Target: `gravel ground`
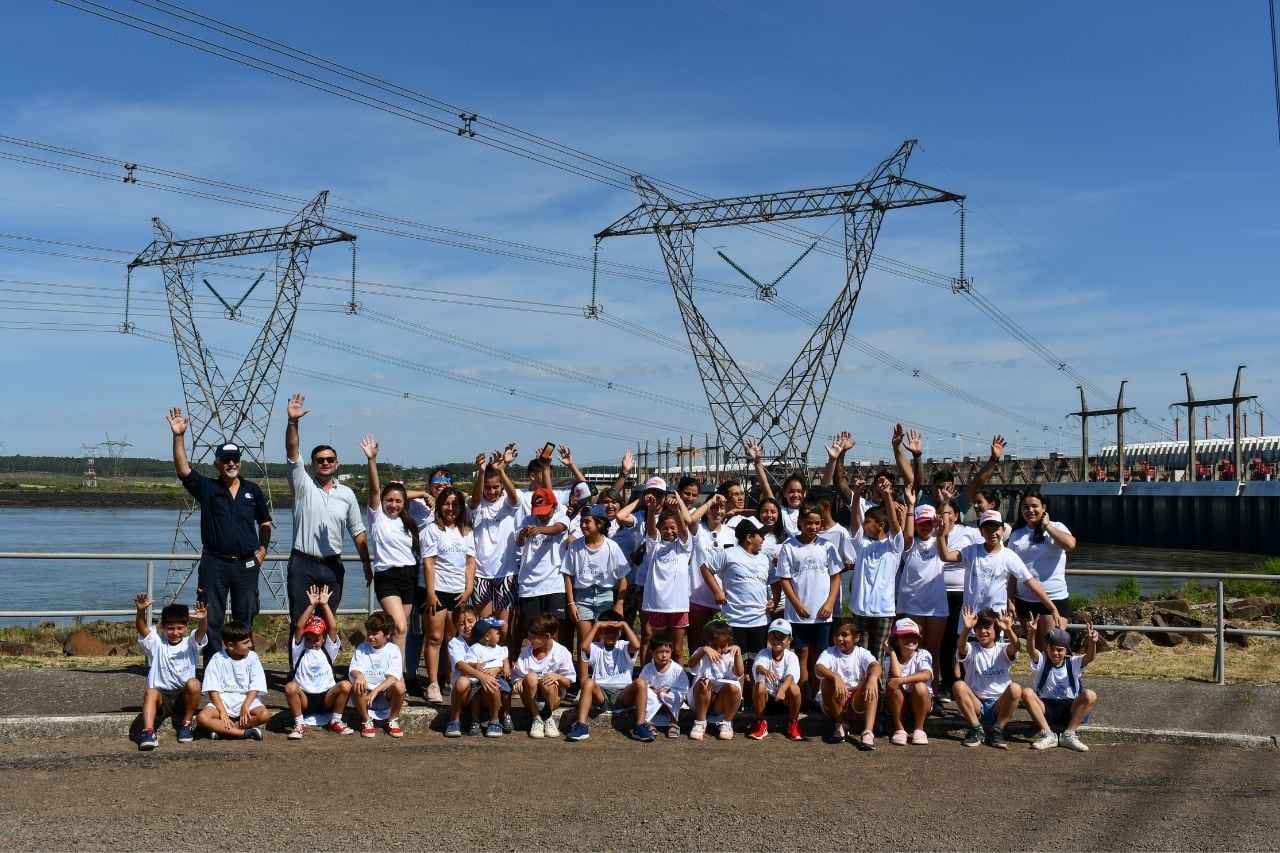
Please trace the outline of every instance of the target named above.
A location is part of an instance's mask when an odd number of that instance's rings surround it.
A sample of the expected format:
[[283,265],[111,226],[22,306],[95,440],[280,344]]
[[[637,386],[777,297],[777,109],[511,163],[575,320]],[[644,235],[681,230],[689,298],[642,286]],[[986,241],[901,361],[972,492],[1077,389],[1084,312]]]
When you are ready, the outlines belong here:
[[373,741],[314,732],[298,743],[273,734],[260,743],[198,741],[181,747],[168,734],[157,751],[143,754],[121,739],[33,740],[0,744],[0,769],[6,784],[0,831],[6,849],[348,848],[524,850],[528,849],[715,850],[810,849],[1070,849],[1074,850],[1275,849],[1280,828],[1278,756],[1272,751],[1095,742],[1086,756],[1059,749],[1036,753],[1017,743],[1008,753],[938,741],[926,747],[892,747],[883,740],[876,752],[771,737],[764,741],[635,743],[609,731],[578,744],[513,735],[496,742],[413,733],[398,742],[381,734]]

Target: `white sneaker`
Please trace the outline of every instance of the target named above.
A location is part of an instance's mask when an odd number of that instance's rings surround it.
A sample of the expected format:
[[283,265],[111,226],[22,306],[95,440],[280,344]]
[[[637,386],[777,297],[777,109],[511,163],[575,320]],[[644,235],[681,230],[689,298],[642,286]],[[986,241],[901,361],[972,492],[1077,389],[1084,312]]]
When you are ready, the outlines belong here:
[[1080,752],[1087,752],[1090,748],[1079,739],[1075,732],[1071,730],[1067,730],[1062,733],[1058,740],[1058,744],[1073,751]]
[[440,688],[437,684],[433,683],[428,686],[425,694],[425,698],[428,703],[439,704],[443,703],[443,697]]
[[1031,748],[1037,750],[1042,750],[1051,748],[1057,746],[1059,742],[1058,736],[1051,731],[1046,730],[1040,732],[1035,738],[1031,744]]
[[541,739],[545,737],[544,722],[540,717],[535,716],[530,726],[529,735],[530,738]]
[[706,730],[707,724],[705,720],[701,720],[693,722],[689,735],[690,739],[695,740],[702,740]]
[[719,740],[729,740],[733,738],[733,727],[731,722],[727,721],[723,721],[719,724],[718,737]]

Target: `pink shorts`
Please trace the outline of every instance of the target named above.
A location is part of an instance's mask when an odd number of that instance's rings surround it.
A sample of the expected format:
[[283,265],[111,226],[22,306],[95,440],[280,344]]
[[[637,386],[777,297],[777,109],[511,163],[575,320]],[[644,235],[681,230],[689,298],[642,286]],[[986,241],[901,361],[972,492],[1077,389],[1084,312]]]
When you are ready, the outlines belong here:
[[648,624],[656,630],[671,628],[686,628],[689,624],[689,612],[646,612],[645,617]]

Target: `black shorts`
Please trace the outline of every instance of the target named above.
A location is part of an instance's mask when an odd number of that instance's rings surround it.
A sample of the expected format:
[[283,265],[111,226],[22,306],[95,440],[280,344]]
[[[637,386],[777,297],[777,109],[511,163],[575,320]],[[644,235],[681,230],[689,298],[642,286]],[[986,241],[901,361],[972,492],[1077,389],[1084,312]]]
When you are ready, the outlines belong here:
[[385,598],[394,596],[399,598],[404,603],[411,603],[415,601],[417,574],[417,567],[412,565],[390,567],[385,570],[375,573],[373,584],[376,598],[381,602]]
[[305,692],[306,701],[303,711],[303,716],[316,716],[330,712],[330,708],[326,708],[326,703],[327,691],[322,693],[317,693]]
[[767,645],[768,635],[768,623],[753,627],[732,627],[732,642],[742,650],[744,659],[754,655]]
[[519,610],[521,619],[526,626],[534,617],[544,613],[549,613],[560,619],[565,618],[567,599],[565,593],[554,593],[544,595],[519,597]]
[[831,623],[827,622],[810,623],[792,622],[793,638],[793,649],[797,650],[813,647],[820,653],[827,648],[830,635]]
[[[461,600],[461,592],[449,592],[437,591],[436,596],[439,606],[438,612],[442,611],[451,613]],[[427,594],[425,587],[416,587],[413,600],[415,609],[426,613]]]
[[1040,697],[1045,707],[1045,717],[1051,729],[1060,728],[1064,729],[1069,725],[1071,714],[1071,709],[1074,699],[1061,699]]
[[[184,690],[180,688],[171,690],[159,689],[160,699],[160,704],[157,715],[157,721],[170,718],[178,720],[185,711],[184,698]],[[175,709],[180,713],[175,717]]]
[[[1015,597],[1014,602],[1017,616],[1020,620],[1028,618],[1032,615],[1049,615],[1050,611],[1040,600],[1026,601]],[[1060,599],[1051,599],[1061,617],[1069,619],[1071,611],[1069,604],[1069,598],[1064,597]]]

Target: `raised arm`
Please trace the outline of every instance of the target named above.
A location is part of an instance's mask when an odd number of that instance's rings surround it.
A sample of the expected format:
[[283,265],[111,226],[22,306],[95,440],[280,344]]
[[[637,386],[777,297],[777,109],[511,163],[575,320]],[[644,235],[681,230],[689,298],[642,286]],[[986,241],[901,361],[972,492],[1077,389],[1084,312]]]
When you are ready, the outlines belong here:
[[146,619],[146,610],[153,605],[154,601],[144,592],[141,592],[136,595],[134,600],[136,609],[135,618],[135,629],[137,634],[141,637],[145,637],[150,634],[151,628]]
[[1016,659],[1017,654],[1020,649],[1020,643],[1019,639],[1012,629],[1014,618],[1014,614],[1012,610],[1007,609],[1000,613],[997,619],[997,623],[1000,628],[1008,638],[1008,643],[1005,651],[1007,656],[1011,661]]
[[759,489],[763,498],[775,498],[763,460],[763,449],[758,439],[747,437],[744,446],[744,451],[747,457],[753,464]]
[[368,507],[371,511],[377,510],[380,505],[380,483],[377,468],[377,458],[379,446],[372,435],[365,435],[361,440],[360,445],[366,456],[368,467],[368,484],[369,490]]
[[1038,614],[1032,614],[1027,618],[1022,621],[1024,634],[1027,639],[1027,649],[1029,660],[1033,668],[1037,664],[1040,654],[1037,648],[1037,644],[1034,640],[1038,634],[1038,629],[1039,619]]
[[915,488],[907,484],[904,488],[904,496],[906,503],[906,508],[904,525],[903,529],[904,545],[904,551],[910,548],[914,542],[915,534],[914,512],[916,504],[917,496]]
[[910,429],[902,445],[911,453],[912,463],[912,478],[918,489],[923,489],[925,485],[922,457],[922,436],[916,429]]
[[183,416],[181,408],[174,407],[169,410],[168,420],[173,436],[173,445],[172,452],[175,469],[179,478],[184,479],[191,473],[192,469],[189,463],[184,444],[184,436],[189,424],[189,420]]
[[633,513],[640,503],[642,496],[638,496],[619,508],[615,515],[615,519],[622,527],[629,527],[633,526],[635,521]]
[[634,463],[634,457],[631,451],[627,450],[624,454],[621,460],[619,472],[612,485],[613,489],[621,494],[622,490],[624,489],[633,469]]
[[842,472],[845,453],[854,446],[855,442],[848,431],[843,431],[833,436],[832,444],[825,446],[828,456],[828,461],[821,479],[821,485],[833,486]]
[[894,425],[891,441],[895,460],[905,486],[915,486],[915,481],[914,473],[908,457],[908,450],[903,446],[907,435],[901,422]]
[[965,486],[965,497],[971,504],[979,490],[984,486],[996,470],[1003,456],[1007,442],[1002,436],[997,434],[991,441],[991,450],[989,458],[977,475]]
[[850,500],[850,511],[851,517],[850,526],[850,530],[856,532],[861,527],[863,520],[862,500],[861,498],[862,492],[866,485],[865,479],[859,477],[855,482],[852,496]]
[[[718,493],[713,495],[692,511],[685,509],[688,524],[692,524],[700,522],[713,505],[719,505],[723,506],[727,502],[723,495]],[[681,506],[683,507],[683,501],[680,501]]]
[[1093,660],[1096,654],[1098,640],[1099,636],[1093,625],[1092,620],[1086,624],[1087,647],[1082,659],[1082,668],[1087,667]]
[[902,516],[899,512],[900,507],[896,504],[893,494],[893,489],[891,485],[887,485],[880,490],[880,496],[882,505],[887,511],[889,522],[889,529],[891,534],[896,535],[902,532],[903,526]]
[[569,470],[574,483],[585,482],[586,478],[578,467],[574,462],[570,448],[564,445],[559,445],[559,456],[560,460]]
[[287,423],[285,437],[286,460],[291,462],[300,459],[299,420],[310,412],[304,408],[305,397],[300,394],[293,394],[290,398],[287,405]]

